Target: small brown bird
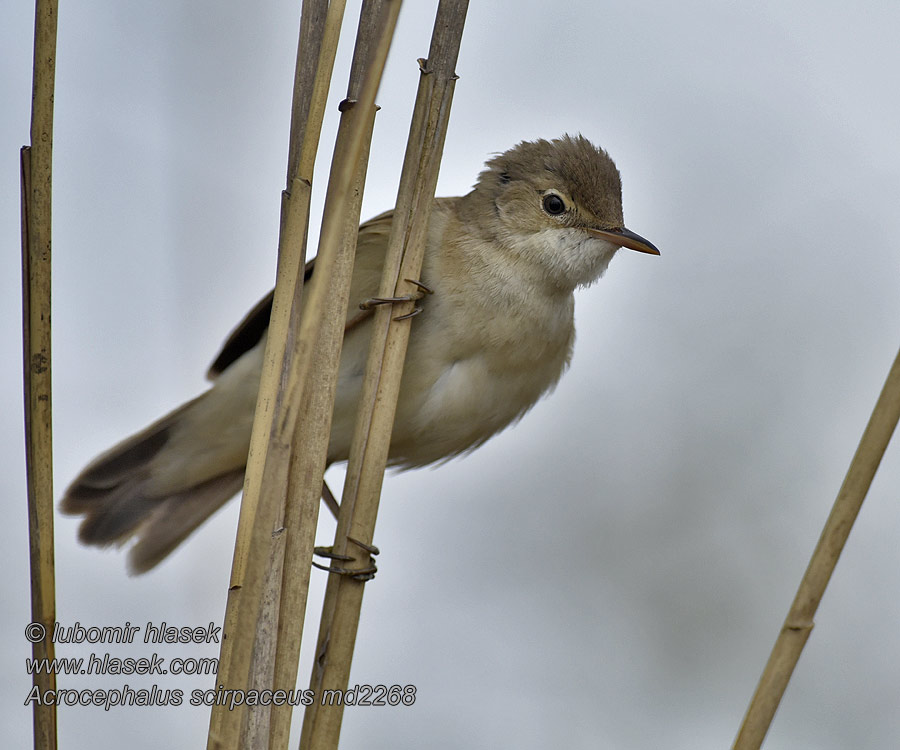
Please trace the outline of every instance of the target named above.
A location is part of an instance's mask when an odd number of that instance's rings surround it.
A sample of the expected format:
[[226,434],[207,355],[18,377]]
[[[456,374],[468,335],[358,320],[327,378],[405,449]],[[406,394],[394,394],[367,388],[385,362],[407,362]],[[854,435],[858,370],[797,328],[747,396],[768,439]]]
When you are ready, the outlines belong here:
[[[423,312],[412,325],[390,448],[390,463],[405,468],[421,466],[474,449],[523,415],[559,379],[571,359],[574,337],[574,289],[597,281],[620,246],[659,255],[653,244],[623,227],[620,175],[609,155],[582,137],[524,142],[488,161],[473,190],[463,197],[436,199],[431,217],[421,279],[434,292],[421,301]],[[233,332],[207,373],[214,386],[91,462],[74,481],[61,501],[62,512],[85,515],[78,534],[84,543],[104,546],[138,537],[129,554],[129,568],[137,573],[151,569],[242,487],[272,298],[270,293]],[[370,324],[357,320],[345,330],[328,458],[333,463],[347,458],[368,346]],[[350,299],[360,302],[377,294],[392,218],[388,211],[360,226]],[[353,308],[346,315],[349,324],[360,312]]]

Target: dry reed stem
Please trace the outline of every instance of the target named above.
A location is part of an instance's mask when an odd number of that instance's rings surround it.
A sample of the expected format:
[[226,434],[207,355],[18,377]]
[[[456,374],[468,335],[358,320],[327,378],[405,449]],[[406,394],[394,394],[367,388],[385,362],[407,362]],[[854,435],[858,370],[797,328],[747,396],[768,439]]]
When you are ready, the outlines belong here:
[[[290,445],[284,438],[292,435],[304,394],[333,386],[339,357],[339,347],[329,354],[320,354],[328,344],[327,337],[319,334],[325,329],[331,299],[348,295],[335,286],[346,213],[350,200],[348,196],[364,146],[370,136],[366,118],[355,118],[347,131],[345,149],[335,155],[328,189],[315,273],[312,278],[297,335],[289,338],[291,358],[280,409],[275,412],[261,479],[246,479],[245,493],[256,494],[259,500],[248,507],[254,511],[242,580],[234,583],[244,595],[237,597],[241,602],[233,619],[226,618],[226,625],[232,621],[230,660],[227,689],[245,689],[249,682],[256,628],[263,598],[268,548],[283,512],[287,479],[287,460],[291,455]],[[396,11],[378,38],[371,73],[364,82],[357,107],[372,111],[396,19]],[[210,747],[247,745],[244,740],[246,709],[242,706],[211,722]],[[321,489],[327,439],[320,446],[304,443],[303,450],[296,453],[298,457],[321,455],[321,463],[312,470],[318,472],[316,503]],[[326,358],[331,364],[323,370],[321,365]]]
[[[418,279],[456,76],[454,71],[468,4],[467,0],[444,0],[439,4],[428,61],[420,61],[421,76],[382,280],[380,296],[402,295],[416,290],[406,279]],[[411,320],[395,321],[391,318],[412,311],[412,302],[389,309],[382,308],[376,311],[366,373],[333,549],[338,554],[348,554],[348,536],[371,545]],[[328,582],[311,682],[314,693],[319,699],[326,691],[347,689],[362,599],[364,582],[332,573]],[[301,739],[301,750],[337,749],[344,706],[323,704],[321,698],[307,708]],[[343,564],[348,568],[361,569],[368,564],[358,545],[353,545],[356,561]]]
[[[286,404],[295,395],[301,398],[306,410],[297,426],[295,442],[303,448],[295,452],[291,475],[291,495],[296,495],[302,508],[319,501],[326,458],[336,382],[358,223],[359,201],[352,188],[361,178],[361,165],[371,133],[375,107],[374,101],[395,26],[400,2],[387,0],[378,35],[374,41],[371,63],[355,104],[346,108],[334,158],[327,192],[315,272],[309,284],[308,299],[301,318],[293,370],[286,389]],[[287,519],[295,529],[295,535],[310,541],[302,550],[297,546],[290,550],[290,565],[294,568],[310,564],[315,523],[303,523],[304,514],[289,513]],[[278,673],[296,681],[296,661],[299,655],[299,633],[293,632],[285,645],[280,645],[277,660]],[[285,740],[290,729],[287,714],[277,712],[273,726],[273,740]],[[283,634],[302,625],[302,613],[293,620],[282,612]],[[298,603],[290,598],[284,606],[296,611]],[[289,578],[290,570],[286,565],[284,575]]]
[[343,19],[345,2],[330,2],[326,0],[303,0],[301,11],[300,28],[294,78],[287,166],[286,189],[289,195],[292,188],[293,180],[300,176],[311,180],[319,141],[319,137],[332,76],[334,60]]
[[[303,392],[303,405],[294,430],[295,445],[302,446],[292,455],[284,526],[285,544],[283,563],[273,584],[278,588],[279,600],[276,612],[277,633],[271,682],[273,687],[288,690],[296,687],[303,626],[305,617],[312,558],[336,385],[336,368],[339,357],[351,275],[358,221],[353,221],[351,234],[344,234],[333,278],[336,293],[325,300],[327,304],[314,356],[317,362],[312,368],[310,382]],[[292,710],[291,704],[271,707],[268,746],[280,750],[288,747]],[[359,216],[361,200],[348,207],[348,214]],[[360,160],[367,164],[367,153]]]
[[[41,623],[49,635],[56,619],[52,463],[51,317],[51,210],[53,120],[57,25],[57,0],[37,0],[35,15],[32,110],[30,146],[21,149],[23,312],[23,355],[25,430],[31,584],[31,621]],[[54,750],[57,746],[57,725],[55,704],[36,700],[33,704],[34,747],[38,750]],[[48,636],[31,645],[34,659],[54,659],[53,640]],[[56,688],[55,674],[34,674],[33,683],[41,693]]]
[[774,646],[733,747],[737,750],[757,750],[763,741],[801,653],[814,625],[814,616],[878,467],[900,417],[900,353],[898,353],[851,463],[791,607]]
[[[304,6],[295,77],[306,75],[307,86],[300,86],[296,79],[288,162],[289,180],[293,167],[297,170],[293,188],[283,194],[279,263],[286,254],[286,247],[293,256],[300,250],[297,268],[301,267],[306,256],[310,191],[319,139],[345,7],[345,0],[334,0],[311,22],[304,18],[314,9]],[[298,659],[309,584],[309,565],[303,570],[285,560],[285,555],[312,557],[319,507],[318,496],[302,493],[302,500],[292,503],[290,499],[298,493],[291,487],[298,461],[304,461],[295,450],[278,453],[288,463],[286,480],[277,487],[286,496],[284,508],[271,540],[271,547],[251,663],[250,686],[261,689],[284,685],[290,688],[296,683],[296,664],[292,681],[281,681],[275,675],[277,656],[284,626],[283,608],[285,591],[290,599],[290,615],[295,628]],[[243,735],[243,746],[286,748],[289,740],[290,708],[287,704],[287,729],[279,734],[272,723],[276,708],[265,706],[248,707],[248,720]],[[294,293],[284,338],[278,333],[282,358],[281,383],[287,383],[302,306],[302,285]],[[307,28],[323,17],[324,27],[316,46],[304,49]],[[311,412],[307,391],[298,411],[302,419],[292,431],[302,430],[303,416]],[[286,565],[291,586],[282,590],[283,571]],[[279,436],[282,441],[291,440],[290,434]],[[303,519],[298,525],[290,523],[289,519]],[[316,441],[307,434],[307,440]]]
[[[299,308],[306,243],[310,191],[315,156],[343,13],[343,1],[304,0],[296,66],[289,152],[287,189],[283,195],[277,279],[252,437],[227,604],[218,683],[231,687],[246,688],[251,679],[250,672],[258,613],[272,612],[261,605],[267,591],[259,582],[266,569],[278,564],[280,549],[267,549],[280,543],[271,534],[279,525],[284,501],[273,497],[261,503],[264,473],[269,489],[286,488],[290,431],[276,432],[275,414],[279,405],[294,346],[289,346],[296,323],[295,307]],[[215,706],[211,713],[208,748],[238,747],[243,729],[243,710],[229,712],[226,707]],[[256,556],[255,565],[247,566],[252,550]],[[265,518],[258,512],[261,504],[265,509]]]
[[[370,142],[376,107],[365,108],[352,104],[360,99],[364,79],[371,66],[380,38],[388,19],[386,3],[381,0],[370,0],[362,5],[349,82],[334,150],[336,167],[338,157],[352,145],[349,139],[361,117],[366,136],[347,195],[347,206],[342,221],[339,255],[332,282],[334,292],[328,297],[322,325],[319,330],[318,360],[311,365],[311,379],[303,394],[303,406],[295,430],[295,437],[285,517],[286,543],[281,583],[277,649],[275,659],[273,685],[287,690],[296,686],[312,556],[327,448],[330,436],[337,368],[344,332]],[[270,748],[286,748],[289,742],[292,705],[272,706]],[[331,205],[326,200],[326,212]]]
[[[285,550],[283,563],[272,580],[273,598],[278,600],[274,619],[277,629],[277,644],[269,678],[270,685],[286,689],[296,686],[303,623],[305,616],[310,570],[322,485],[322,475],[329,435],[336,381],[328,373],[334,370],[341,346],[356,239],[369,146],[367,137],[353,182],[333,282],[335,293],[328,297],[315,355],[322,358],[311,366],[312,380],[303,393],[302,405],[294,431],[295,445],[304,447],[293,452],[291,463],[284,523]],[[380,4],[370,2],[364,6],[359,30],[347,100],[354,101],[358,98],[365,64],[358,64],[370,56],[377,16],[371,9]],[[284,748],[288,746],[292,706],[274,706],[267,712],[270,736],[265,740],[271,748]],[[343,111],[334,154],[342,153],[348,147],[347,136],[352,130],[352,117],[367,116],[357,108],[346,106]],[[370,133],[373,122],[368,122],[365,129]]]

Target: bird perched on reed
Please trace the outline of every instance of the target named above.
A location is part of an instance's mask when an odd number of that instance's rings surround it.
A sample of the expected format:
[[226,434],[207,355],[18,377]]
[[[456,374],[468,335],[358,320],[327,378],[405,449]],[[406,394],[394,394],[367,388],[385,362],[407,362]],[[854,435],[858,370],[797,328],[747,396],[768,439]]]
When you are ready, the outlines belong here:
[[[598,280],[620,247],[658,255],[654,245],[623,226],[620,174],[608,154],[581,136],[523,142],[488,161],[472,191],[461,197],[434,199],[420,281],[431,292],[420,301],[423,312],[412,324],[390,447],[390,464],[406,468],[425,465],[472,450],[519,418],[558,381],[571,359],[574,337],[574,290]],[[137,538],[128,558],[132,572],[144,572],[158,563],[242,487],[272,298],[269,294],[232,333],[208,372],[213,387],[95,459],[71,484],[61,502],[63,513],[84,515],[78,536],[87,544],[104,546]],[[365,366],[370,326],[355,304],[351,304],[343,343],[328,456],[328,462],[346,460]],[[350,298],[359,303],[377,294],[392,219],[390,210],[360,226]],[[314,273],[314,260],[305,273]]]

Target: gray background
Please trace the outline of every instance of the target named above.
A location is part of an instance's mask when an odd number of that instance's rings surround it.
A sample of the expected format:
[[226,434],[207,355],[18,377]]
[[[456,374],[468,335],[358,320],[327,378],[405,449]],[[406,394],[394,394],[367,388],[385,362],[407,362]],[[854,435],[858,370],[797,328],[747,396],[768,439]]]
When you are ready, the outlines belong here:
[[[352,682],[417,685],[414,707],[347,709],[342,746],[378,748],[718,748],[729,746],[899,342],[896,245],[900,229],[900,97],[897,92],[899,5],[792,2],[476,2],[470,9],[439,195],[467,192],[486,157],[523,139],[581,132],[610,151],[623,173],[626,223],[662,248],[661,259],[622,251],[601,283],[578,294],[575,362],[556,390],[522,421],[468,458],[387,479],[376,539],[383,550],[380,576],[367,590]],[[89,458],[204,388],[203,373],[225,333],[272,283],[297,27],[297,3],[158,2],[138,5],[90,0],[61,7],[56,106],[54,238],[54,398],[57,496]],[[895,748],[900,737],[898,446],[892,445],[818,615],[816,627],[766,743],[769,749]],[[29,620],[20,377],[17,148],[28,139],[32,8],[19,2],[7,8],[0,37],[2,290],[2,494],[4,498],[0,712],[8,748],[31,744],[23,629]],[[58,617],[62,623],[203,625],[222,619],[237,508],[234,501],[158,571],[128,579],[122,554],[79,547],[72,518],[57,522]],[[383,84],[364,216],[392,206],[417,79],[416,57],[426,54],[435,3],[406,3]],[[176,708],[62,708],[58,724],[63,747],[204,747],[207,708]],[[211,679],[60,677],[61,686],[205,688]],[[342,48],[322,143],[330,152],[350,52],[350,36]],[[112,647],[113,655],[216,656],[216,646]],[[315,575],[309,624],[317,621],[323,576]],[[328,165],[320,163],[316,205],[320,205]],[[91,647],[59,646],[59,655],[85,655]]]

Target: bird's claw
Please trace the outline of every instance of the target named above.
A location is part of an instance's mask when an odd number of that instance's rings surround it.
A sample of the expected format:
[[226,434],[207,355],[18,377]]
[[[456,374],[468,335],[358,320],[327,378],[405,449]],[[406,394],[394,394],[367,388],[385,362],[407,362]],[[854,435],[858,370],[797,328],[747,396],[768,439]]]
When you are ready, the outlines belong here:
[[400,321],[409,319],[416,316],[422,312],[422,308],[418,307],[414,307],[411,312],[403,315],[393,317],[393,321]]
[[339,554],[334,552],[331,546],[326,547],[318,546],[314,548],[314,554],[324,558],[343,561],[353,561],[355,558],[349,555]]
[[380,550],[377,546],[363,542],[352,537],[347,536],[347,540],[358,546],[367,552],[371,555],[376,555],[380,554]]
[[[335,565],[322,565],[312,560],[312,564],[315,568],[334,574],[346,576],[354,580],[365,582],[374,578],[378,569],[371,556],[379,554],[380,550],[376,546],[362,542],[349,536],[348,541],[360,547],[370,555],[368,565],[360,569],[347,568]],[[332,546],[327,547],[314,547],[314,554],[332,560],[347,562],[356,560],[356,558],[350,555],[335,553]]]
[[412,296],[408,295],[402,295],[404,296],[386,297],[373,297],[365,300],[358,305],[361,310],[370,310],[377,306],[402,302],[412,301]]
[[422,282],[418,280],[412,279],[404,279],[405,281],[414,285],[419,288],[419,295],[414,299],[421,299],[423,296],[433,294],[434,290]]
[[346,576],[352,580],[363,581],[367,581],[373,579],[377,571],[377,567],[373,564],[361,569],[352,569],[335,566],[326,566],[312,561],[312,565],[317,568],[326,572]]
[[[358,307],[362,310],[369,310],[380,305],[391,304],[405,302],[414,302],[422,299],[425,295],[435,293],[432,289],[420,281],[412,279],[403,279],[417,287],[417,291],[411,294],[389,297],[374,297],[363,301]],[[423,312],[421,307],[415,307],[410,313],[399,316],[393,318],[394,322],[409,319]]]

